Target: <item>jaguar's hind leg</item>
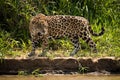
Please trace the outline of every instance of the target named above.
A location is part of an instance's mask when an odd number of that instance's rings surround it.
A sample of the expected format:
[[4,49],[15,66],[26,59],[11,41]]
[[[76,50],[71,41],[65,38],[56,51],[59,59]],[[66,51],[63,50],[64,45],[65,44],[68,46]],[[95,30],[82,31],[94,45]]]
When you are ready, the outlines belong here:
[[84,39],[85,41],[90,47],[92,52],[97,53],[96,45],[90,37],[91,36],[86,36],[82,37],[83,41]]
[[71,52],[70,56],[74,56],[79,50],[80,48],[79,37],[77,36],[72,38],[71,39],[71,40],[74,46],[74,50]]

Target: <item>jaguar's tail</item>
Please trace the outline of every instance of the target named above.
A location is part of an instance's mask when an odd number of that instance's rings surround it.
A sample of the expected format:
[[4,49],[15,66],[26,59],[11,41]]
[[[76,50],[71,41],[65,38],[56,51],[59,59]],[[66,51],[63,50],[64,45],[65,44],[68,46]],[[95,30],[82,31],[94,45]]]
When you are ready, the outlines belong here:
[[95,33],[92,29],[90,25],[89,24],[88,28],[90,32],[93,36],[100,36],[104,34],[105,30],[102,26],[101,31],[100,33]]

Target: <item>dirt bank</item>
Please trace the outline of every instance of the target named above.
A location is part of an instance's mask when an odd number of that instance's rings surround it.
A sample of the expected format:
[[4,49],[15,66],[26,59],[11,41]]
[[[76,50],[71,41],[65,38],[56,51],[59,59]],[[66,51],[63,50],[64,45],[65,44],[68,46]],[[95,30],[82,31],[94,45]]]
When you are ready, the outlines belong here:
[[40,69],[40,73],[60,73],[58,74],[73,72],[79,72],[85,69],[85,68],[87,69],[83,72],[97,72],[108,73],[106,72],[115,73],[120,73],[120,57],[119,59],[113,58],[115,57],[97,58],[80,58],[64,57],[59,57],[51,59],[47,58],[44,57],[44,58],[27,59],[3,59],[1,63],[0,61],[0,74],[16,74],[20,71],[32,72],[33,71],[37,69]]

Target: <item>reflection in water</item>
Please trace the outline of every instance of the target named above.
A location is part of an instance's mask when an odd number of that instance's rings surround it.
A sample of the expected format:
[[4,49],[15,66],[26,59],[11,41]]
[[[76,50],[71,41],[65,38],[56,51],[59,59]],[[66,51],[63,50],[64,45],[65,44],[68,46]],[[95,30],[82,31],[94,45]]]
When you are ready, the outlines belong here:
[[0,80],[120,80],[120,75],[46,75],[42,77],[28,76],[23,76],[19,75],[21,76],[17,75],[1,75],[0,78]]

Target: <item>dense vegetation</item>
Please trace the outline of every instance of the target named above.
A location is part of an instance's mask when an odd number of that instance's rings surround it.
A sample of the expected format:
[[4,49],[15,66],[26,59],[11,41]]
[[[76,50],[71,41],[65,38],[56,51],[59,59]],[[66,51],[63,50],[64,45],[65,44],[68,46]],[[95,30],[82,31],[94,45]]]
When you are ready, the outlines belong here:
[[[39,13],[43,13],[47,15],[53,15],[57,14],[68,15],[82,16],[88,19],[90,22],[94,31],[97,32],[99,32],[101,28],[101,26],[104,26],[105,30],[106,30],[104,35],[99,37],[93,37],[93,40],[96,42],[99,54],[97,55],[104,56],[113,56],[120,57],[120,37],[119,39],[120,33],[120,0],[1,0],[0,3],[0,57],[4,57],[6,55],[21,55],[18,53],[25,53],[31,49],[30,43],[31,44],[29,32],[28,28],[29,26],[29,21],[31,17]],[[65,55],[68,52],[69,54],[73,47],[67,38],[66,40],[60,39],[62,40],[50,41],[50,47],[52,47],[54,49],[63,50]],[[79,40],[81,41],[82,50],[76,55],[83,56],[88,56],[90,52],[89,46],[85,44],[83,40]],[[55,45],[53,47],[53,44],[57,44]],[[62,51],[61,55],[63,53]]]

